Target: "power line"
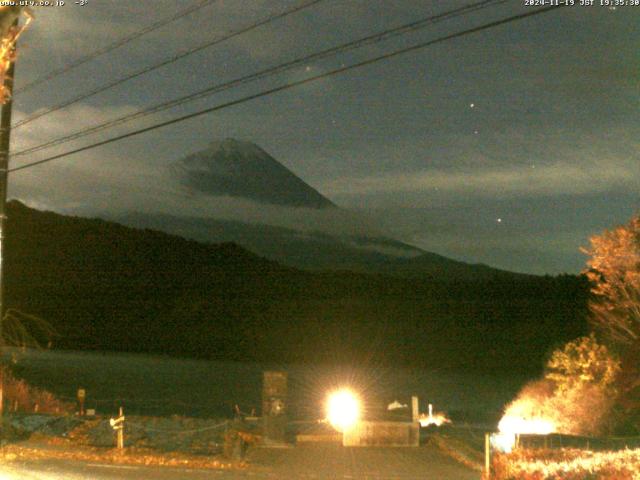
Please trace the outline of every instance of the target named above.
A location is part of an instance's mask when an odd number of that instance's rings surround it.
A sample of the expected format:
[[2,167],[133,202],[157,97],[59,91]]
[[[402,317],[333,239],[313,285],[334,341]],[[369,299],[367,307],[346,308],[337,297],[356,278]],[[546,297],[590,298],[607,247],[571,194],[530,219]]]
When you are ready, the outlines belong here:
[[218,0],[200,0],[195,4],[186,8],[169,17],[147,26],[108,45],[98,49],[65,65],[64,66],[45,75],[23,86],[15,91],[16,94],[25,92],[35,86],[61,75],[102,55],[118,48],[142,36],[188,15]]
[[474,3],[387,30],[353,41],[296,59],[261,71],[220,84],[216,84],[198,92],[159,104],[79,131],[20,151],[10,153],[13,158],[35,152],[72,141],[97,132],[138,119],[143,117],[224,91],[231,89],[243,84],[287,71],[301,64],[322,59],[379,42],[417,30],[438,22],[504,3],[509,0],[482,0],[482,1]]
[[420,43],[371,58],[354,64],[342,67],[301,80],[284,84],[255,94],[250,95],[170,120],[114,137],[89,145],[10,169],[9,172],[15,172],[46,163],[121,140],[210,113],[299,86],[355,69],[395,57],[402,54],[415,51],[432,45],[468,35],[544,13],[563,7],[565,5],[554,5],[501,19],[425,42]]
[[257,28],[305,9],[325,0],[311,0],[283,11],[273,14],[250,25],[234,31],[222,36],[217,36],[210,40],[197,46],[188,49],[151,66],[146,67],[112,82],[104,84],[92,90],[55,105],[33,114],[21,120],[13,125],[12,128],[17,128],[33,121],[41,117],[69,106],[122,84],[128,81],[173,63],[205,49],[216,45],[233,38],[249,32]]

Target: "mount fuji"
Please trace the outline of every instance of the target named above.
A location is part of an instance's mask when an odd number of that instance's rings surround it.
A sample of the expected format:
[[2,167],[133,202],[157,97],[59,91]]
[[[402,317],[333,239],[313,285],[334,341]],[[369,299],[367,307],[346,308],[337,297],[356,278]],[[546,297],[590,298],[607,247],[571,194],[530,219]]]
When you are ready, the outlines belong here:
[[[362,222],[356,213],[340,208],[258,146],[250,142],[228,139],[213,142],[204,150],[190,154],[172,164],[171,175],[176,177],[187,196],[211,206],[211,212],[205,215],[131,212],[110,219],[132,227],[153,229],[206,243],[234,242],[263,257],[289,266],[310,270],[348,270],[356,272],[389,274],[403,276],[448,279],[467,279],[491,277],[507,273],[484,265],[459,262],[396,240],[371,228],[349,228]],[[215,210],[218,205],[229,201],[238,202],[233,215],[216,216]],[[251,220],[244,217],[245,210],[253,211]],[[338,223],[343,225],[335,230],[328,227]]]

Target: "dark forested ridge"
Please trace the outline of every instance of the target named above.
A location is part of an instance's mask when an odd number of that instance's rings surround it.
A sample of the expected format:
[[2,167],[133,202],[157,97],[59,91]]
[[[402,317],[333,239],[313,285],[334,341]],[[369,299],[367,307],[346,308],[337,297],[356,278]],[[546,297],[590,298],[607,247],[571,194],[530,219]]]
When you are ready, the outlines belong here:
[[380,274],[423,279],[436,278],[440,280],[491,279],[502,275],[511,280],[516,274],[480,264],[470,264],[445,257],[392,239],[379,236],[334,235],[317,231],[299,231],[294,229],[263,224],[204,218],[156,214],[129,213],[111,217],[114,222],[137,228],[148,228],[206,243],[234,242],[259,255],[284,265],[300,269],[316,271],[329,270],[346,270],[363,273]]
[[205,244],[150,230],[138,230],[100,220],[64,216],[31,209],[17,202],[9,203],[6,252],[7,306],[50,320],[60,333],[53,347],[72,349],[92,349],[157,353],[220,359],[281,362],[348,361],[487,370],[500,369],[531,371],[539,369],[548,350],[583,333],[586,329],[587,284],[581,276],[539,277],[505,274],[476,281],[444,281],[342,272],[307,272],[282,266],[254,255],[235,244]]

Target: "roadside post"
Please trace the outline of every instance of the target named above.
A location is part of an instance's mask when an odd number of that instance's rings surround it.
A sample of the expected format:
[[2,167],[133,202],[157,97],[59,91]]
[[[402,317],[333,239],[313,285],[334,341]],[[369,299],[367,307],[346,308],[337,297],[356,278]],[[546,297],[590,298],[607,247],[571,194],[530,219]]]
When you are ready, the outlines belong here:
[[419,400],[417,396],[412,396],[411,399],[412,422],[413,423],[418,423],[419,421]]
[[491,474],[490,465],[490,448],[491,450],[490,440],[491,434],[489,433],[485,433],[485,469],[484,467],[485,474],[484,478],[489,479]]
[[119,412],[119,417],[114,419],[115,418],[110,418],[110,424],[117,433],[117,438],[116,445],[117,449],[124,449],[124,422],[125,418],[122,407],[120,407]]
[[77,391],[77,398],[79,406],[79,416],[84,416],[85,414],[85,408],[86,390],[83,388],[79,388]]
[[263,374],[262,417],[263,417],[263,436],[265,443],[274,444],[282,444],[286,443],[287,409],[287,373],[282,371],[265,371]]

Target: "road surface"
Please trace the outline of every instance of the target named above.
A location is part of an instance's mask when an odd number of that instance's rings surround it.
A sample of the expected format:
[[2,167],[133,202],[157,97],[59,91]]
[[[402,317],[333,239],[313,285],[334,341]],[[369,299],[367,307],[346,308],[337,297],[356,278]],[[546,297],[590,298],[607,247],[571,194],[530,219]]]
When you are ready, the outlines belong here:
[[104,480],[152,480],[271,480],[275,479],[296,480],[413,480],[417,479],[450,480],[479,480],[480,474],[455,462],[433,447],[405,448],[347,448],[330,444],[312,444],[286,448],[255,448],[250,451],[248,457],[249,465],[246,469],[237,471],[188,469],[180,468],[108,465],[60,460],[32,461],[16,461],[0,465],[0,480],[83,480],[87,479]]

